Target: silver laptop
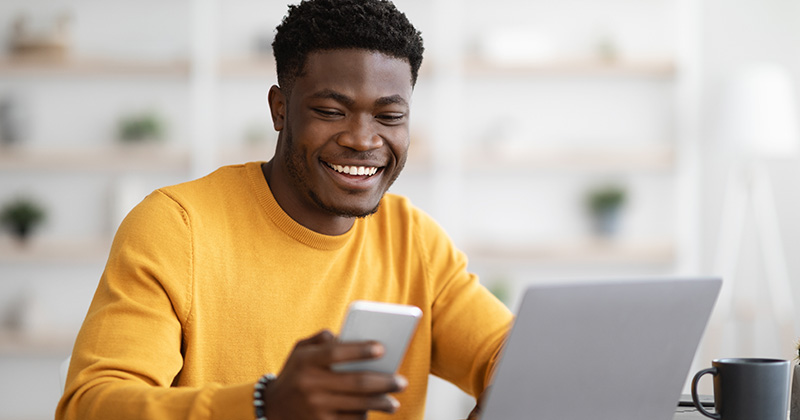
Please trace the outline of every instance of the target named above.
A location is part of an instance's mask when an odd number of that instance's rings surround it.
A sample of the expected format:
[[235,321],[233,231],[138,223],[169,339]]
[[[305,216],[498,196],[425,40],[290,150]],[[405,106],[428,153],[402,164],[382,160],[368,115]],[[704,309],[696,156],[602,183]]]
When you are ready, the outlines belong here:
[[482,420],[518,420],[525,419],[548,420],[672,420],[694,355],[721,287],[721,280],[713,278],[664,279],[575,282],[531,286],[527,288],[484,406]]

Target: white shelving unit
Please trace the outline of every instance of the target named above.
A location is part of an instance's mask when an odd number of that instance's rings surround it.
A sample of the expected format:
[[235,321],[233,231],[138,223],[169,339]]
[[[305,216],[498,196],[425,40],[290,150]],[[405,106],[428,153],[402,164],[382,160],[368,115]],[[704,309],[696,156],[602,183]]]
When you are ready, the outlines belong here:
[[[692,31],[696,0],[604,0],[597,2],[526,0],[396,0],[397,5],[424,32],[426,56],[414,97],[411,151],[408,166],[392,191],[405,194],[439,221],[470,257],[470,267],[490,284],[501,278],[515,291],[533,279],[621,273],[673,273],[686,268],[693,220],[693,145],[697,131],[691,110],[696,88]],[[37,0],[12,0],[0,9],[0,28],[17,12],[53,14],[62,6],[73,10],[74,50],[65,60],[0,58],[0,97],[11,93],[25,107],[27,125],[36,127],[25,142],[0,150],[0,201],[22,192],[45,200],[51,220],[26,248],[17,247],[5,234],[0,241],[0,296],[13,296],[29,288],[39,294],[57,271],[61,288],[73,282],[90,291],[99,277],[119,215],[154,188],[198,177],[223,164],[271,158],[275,141],[265,97],[275,78],[272,57],[252,50],[253,36],[271,32],[285,12],[285,2],[193,0],[171,3],[149,33],[144,29],[153,17],[136,16],[129,4],[120,10],[80,0],[53,5]],[[565,53],[540,60],[505,64],[487,59],[474,44],[505,25],[530,27],[565,45]],[[581,196],[589,186],[603,182],[620,182],[631,192],[625,228],[617,238],[600,240],[589,235],[581,209]],[[162,144],[125,147],[112,139],[115,120],[122,112],[150,107],[164,111],[170,135]],[[30,354],[58,358],[68,351],[70,339],[54,338],[45,327],[37,334],[0,333],[0,358]],[[452,410],[468,410],[469,402],[434,382],[431,417],[456,417]],[[618,36],[616,59],[597,58],[589,29],[599,25]],[[69,304],[46,295],[39,304],[47,321],[49,307]],[[84,314],[89,297],[69,310]],[[127,32],[107,25],[124,21]],[[19,416],[50,418],[39,412]],[[61,330],[77,331],[77,324]]]
[[148,75],[171,76],[184,78],[188,75],[189,69],[188,62],[184,60],[164,61],[143,61],[121,60],[102,57],[91,58],[87,57],[69,57],[59,58],[37,57],[9,57],[0,59],[0,74],[9,77],[25,77],[70,76],[127,75]]
[[[682,23],[695,17],[697,5],[692,2],[649,1],[645,3],[611,0],[596,4],[505,1],[486,3],[442,0],[432,3],[431,9],[451,12],[440,19],[434,33],[445,39],[427,58],[429,67],[425,74],[436,92],[450,100],[434,99],[423,105],[448,127],[431,130],[432,187],[435,198],[429,208],[471,258],[471,267],[485,278],[500,277],[523,283],[539,276],[553,276],[552,266],[560,266],[556,276],[588,276],[592,273],[673,273],[685,269],[684,233],[692,215],[679,209],[692,206],[685,189],[691,184],[687,150],[693,132],[683,108],[694,99],[687,72],[693,64],[684,44],[676,44]],[[600,241],[588,231],[581,200],[588,187],[608,182],[623,185],[630,191],[625,226],[618,237]],[[471,40],[492,36],[492,32],[523,24],[549,37],[551,42],[568,46],[545,58],[523,57],[505,63],[483,57]],[[602,26],[617,39],[614,56],[601,56],[587,28]],[[687,44],[695,43],[690,26]],[[565,18],[553,23],[545,20],[555,17]],[[502,271],[516,271],[511,277]]]
[[[503,0],[493,2],[437,0],[425,12],[412,8],[409,17],[436,16],[431,22],[423,20],[422,29],[429,47],[425,72],[418,88],[414,118],[423,113],[430,154],[431,175],[416,184],[404,185],[402,191],[412,195],[421,184],[433,191],[422,201],[470,258],[470,266],[490,288],[505,289],[512,307],[525,284],[568,277],[599,277],[685,273],[696,269],[692,246],[696,233],[695,150],[698,133],[693,110],[697,101],[697,28],[699,4],[695,0],[637,2],[614,0],[589,3]],[[583,195],[589,187],[607,182],[620,183],[630,191],[624,229],[617,238],[599,239],[590,235],[582,208]],[[520,61],[504,63],[482,57],[475,41],[511,26],[524,26],[568,47],[546,58],[519,57]],[[617,37],[615,57],[599,56],[588,32],[596,24]],[[467,412],[472,401],[445,385],[437,384],[434,389]]]

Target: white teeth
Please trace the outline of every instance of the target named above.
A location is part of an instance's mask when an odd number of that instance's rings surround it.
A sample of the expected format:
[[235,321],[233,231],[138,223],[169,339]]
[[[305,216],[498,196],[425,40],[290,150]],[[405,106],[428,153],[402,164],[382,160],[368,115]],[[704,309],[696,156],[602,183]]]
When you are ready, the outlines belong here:
[[328,163],[327,165],[338,172],[347,174],[352,175],[361,175],[372,176],[378,171],[378,167],[352,166],[345,166],[332,164]]

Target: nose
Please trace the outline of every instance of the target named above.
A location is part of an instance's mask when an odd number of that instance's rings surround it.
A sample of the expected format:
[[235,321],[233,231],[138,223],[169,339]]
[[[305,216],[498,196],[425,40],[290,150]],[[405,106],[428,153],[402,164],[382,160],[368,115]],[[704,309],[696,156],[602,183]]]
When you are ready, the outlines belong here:
[[366,151],[379,148],[382,144],[383,140],[377,131],[375,126],[375,122],[371,115],[365,116],[353,117],[349,123],[345,132],[341,133],[337,140],[339,145],[358,151]]

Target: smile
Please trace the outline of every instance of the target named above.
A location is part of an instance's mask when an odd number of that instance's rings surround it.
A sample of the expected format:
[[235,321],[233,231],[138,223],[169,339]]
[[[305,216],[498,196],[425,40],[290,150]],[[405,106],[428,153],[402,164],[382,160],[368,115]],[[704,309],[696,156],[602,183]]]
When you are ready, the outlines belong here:
[[371,176],[375,174],[379,169],[378,167],[364,166],[345,166],[333,164],[325,162],[329,167],[337,172],[344,174],[350,175]]

